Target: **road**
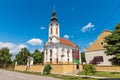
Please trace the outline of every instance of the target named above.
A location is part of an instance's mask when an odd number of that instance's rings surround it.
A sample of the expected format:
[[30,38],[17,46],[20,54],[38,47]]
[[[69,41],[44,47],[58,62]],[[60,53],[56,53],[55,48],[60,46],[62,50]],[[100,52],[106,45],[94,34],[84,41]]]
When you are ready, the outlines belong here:
[[12,71],[8,71],[0,69],[0,80],[61,80],[59,79],[53,78],[51,77],[41,76],[28,74],[16,72]]

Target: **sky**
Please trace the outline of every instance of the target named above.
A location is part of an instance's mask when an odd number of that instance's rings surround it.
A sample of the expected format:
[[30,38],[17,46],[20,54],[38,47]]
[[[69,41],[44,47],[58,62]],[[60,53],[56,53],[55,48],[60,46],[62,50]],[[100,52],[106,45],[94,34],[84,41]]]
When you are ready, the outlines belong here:
[[36,49],[38,49],[42,52],[44,43],[48,41],[48,30],[51,16],[54,5],[56,10],[56,11],[59,24],[60,24],[60,37],[70,40],[79,46],[82,53],[85,49],[85,48],[90,46],[98,36],[99,35],[105,30],[114,30],[115,25],[117,25],[120,21],[120,0],[0,0],[0,49],[3,47],[8,47],[13,55],[16,55],[21,48],[26,47],[28,48],[30,52],[32,52]]

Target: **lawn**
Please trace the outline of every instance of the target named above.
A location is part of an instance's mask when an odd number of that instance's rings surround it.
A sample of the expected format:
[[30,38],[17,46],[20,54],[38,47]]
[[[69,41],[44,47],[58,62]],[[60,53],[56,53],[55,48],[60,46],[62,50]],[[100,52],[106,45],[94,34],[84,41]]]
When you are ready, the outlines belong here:
[[[120,72],[109,72],[97,71],[96,74],[88,73],[88,75],[93,76],[97,76],[110,78],[120,78]],[[84,72],[80,72],[79,74],[84,75]]]
[[46,76],[49,76],[61,79],[66,80],[96,80],[98,79],[89,78],[85,78],[75,77],[75,78],[72,76],[63,75],[55,74],[50,74]]

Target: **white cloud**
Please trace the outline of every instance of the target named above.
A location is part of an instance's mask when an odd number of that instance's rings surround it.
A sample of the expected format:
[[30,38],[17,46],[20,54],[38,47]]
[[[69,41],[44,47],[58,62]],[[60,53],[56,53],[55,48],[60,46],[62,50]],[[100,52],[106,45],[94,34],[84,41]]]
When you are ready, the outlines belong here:
[[15,44],[14,44],[10,42],[0,42],[0,49],[4,47],[5,47],[9,48],[10,52],[10,53],[15,55],[17,53],[22,49],[20,48],[28,47],[24,44],[17,44],[19,45]]
[[38,50],[41,52],[45,51],[44,50],[44,48],[39,48]]
[[82,27],[81,31],[82,29],[82,32],[86,32],[87,30],[91,30],[91,29],[95,30],[94,26],[90,21],[86,26]]
[[32,45],[41,45],[43,41],[42,40],[37,38],[34,38],[26,42]]
[[93,42],[91,42],[90,41],[89,46],[93,44]]
[[39,28],[42,30],[46,29],[46,28],[42,26],[42,27]]
[[18,53],[21,49],[26,47],[26,48],[28,47],[24,44],[18,44],[20,45],[15,45],[14,50],[13,47],[10,51],[10,53]]
[[65,33],[64,38],[68,39],[69,37],[70,36],[66,34]]

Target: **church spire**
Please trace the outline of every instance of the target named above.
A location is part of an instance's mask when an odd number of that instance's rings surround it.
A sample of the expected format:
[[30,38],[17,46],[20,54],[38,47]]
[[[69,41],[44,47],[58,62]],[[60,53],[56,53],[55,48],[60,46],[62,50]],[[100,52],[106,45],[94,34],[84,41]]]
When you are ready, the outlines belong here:
[[55,9],[55,5],[54,5],[52,13],[51,21],[57,21],[56,13]]

